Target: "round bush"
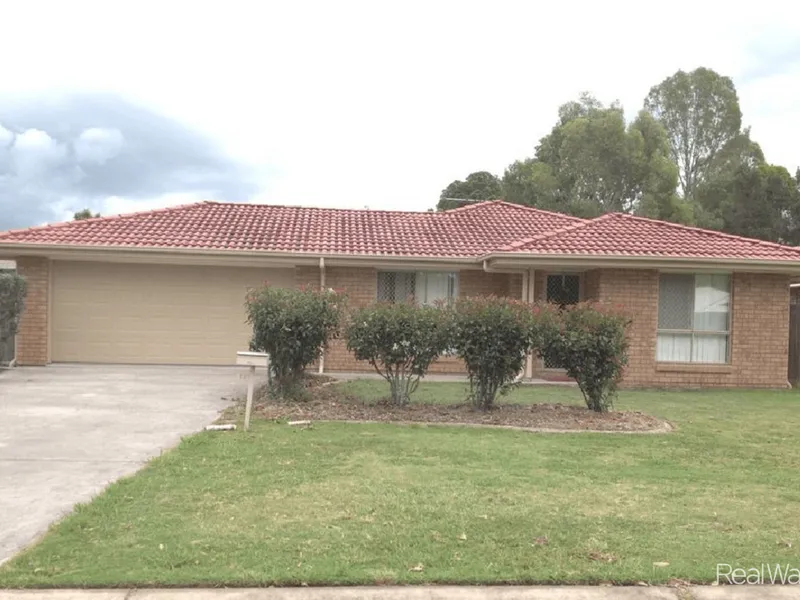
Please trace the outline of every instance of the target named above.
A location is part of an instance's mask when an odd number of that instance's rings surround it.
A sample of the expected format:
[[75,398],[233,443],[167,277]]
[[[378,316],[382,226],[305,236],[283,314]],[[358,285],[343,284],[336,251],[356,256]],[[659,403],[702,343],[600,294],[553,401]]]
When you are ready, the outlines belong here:
[[405,405],[432,363],[447,350],[451,343],[449,314],[446,308],[427,306],[419,306],[409,303],[382,303],[356,310],[352,313],[345,331],[347,347],[354,355],[356,359],[366,361],[389,383],[392,403],[396,405]]
[[524,368],[526,357],[533,348],[539,337],[536,317],[530,305],[506,298],[490,297],[468,297],[457,300],[453,314],[453,347],[460,358],[464,361],[470,383],[470,397],[476,408],[487,410],[493,407],[498,394],[505,393]]
[[607,305],[587,302],[569,306],[557,312],[557,318],[550,320],[543,333],[539,349],[540,355],[549,362],[562,365],[569,377],[575,378],[589,409],[599,412],[605,412],[612,409],[618,385],[628,360],[628,347],[627,328],[631,321],[624,313]]
[[345,297],[332,290],[297,289],[266,286],[249,293],[246,299],[247,318],[253,329],[250,350],[269,353],[272,372],[278,393],[288,397],[298,393],[305,368],[318,359],[330,340],[338,336],[341,318],[345,302]]

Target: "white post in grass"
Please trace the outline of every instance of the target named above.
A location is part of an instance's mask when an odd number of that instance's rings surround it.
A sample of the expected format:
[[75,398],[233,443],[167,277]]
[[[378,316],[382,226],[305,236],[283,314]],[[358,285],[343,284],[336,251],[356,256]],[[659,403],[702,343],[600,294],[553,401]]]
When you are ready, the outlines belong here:
[[254,390],[255,370],[255,366],[251,365],[249,368],[249,372],[247,394],[245,415],[244,424],[244,430],[249,431],[250,419],[251,415]]
[[250,419],[251,415],[255,381],[255,371],[257,366],[261,366],[269,369],[269,355],[265,353],[251,352],[237,352],[237,365],[249,366],[249,371],[247,395],[245,411],[244,430],[249,430]]

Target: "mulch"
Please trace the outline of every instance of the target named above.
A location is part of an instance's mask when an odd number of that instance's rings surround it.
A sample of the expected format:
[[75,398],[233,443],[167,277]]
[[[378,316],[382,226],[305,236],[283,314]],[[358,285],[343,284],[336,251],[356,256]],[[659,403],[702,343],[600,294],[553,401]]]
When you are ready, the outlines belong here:
[[339,392],[334,380],[314,378],[308,382],[309,400],[290,402],[265,396],[266,389],[259,390],[254,406],[255,413],[268,420],[311,421],[341,421],[452,424],[509,427],[523,429],[553,431],[591,431],[633,433],[664,433],[674,429],[669,422],[637,411],[614,411],[606,413],[596,413],[580,406],[550,403],[528,405],[499,403],[493,410],[486,412],[475,410],[469,403],[448,405],[424,404],[412,403],[403,407],[392,406],[388,401],[367,403]]

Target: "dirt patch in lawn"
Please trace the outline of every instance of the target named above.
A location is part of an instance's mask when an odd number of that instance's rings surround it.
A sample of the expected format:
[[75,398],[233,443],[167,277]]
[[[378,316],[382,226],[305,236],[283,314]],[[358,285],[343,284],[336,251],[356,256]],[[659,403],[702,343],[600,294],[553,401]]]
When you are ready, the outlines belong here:
[[385,401],[370,403],[341,393],[332,381],[311,380],[308,386],[310,400],[291,402],[268,398],[265,389],[259,390],[254,405],[254,413],[263,419],[298,421],[338,421],[416,423],[503,427],[539,431],[592,431],[630,433],[664,433],[674,429],[669,422],[637,411],[615,411],[607,413],[596,413],[580,406],[557,403],[525,404],[500,404],[489,412],[476,411],[470,404],[437,405],[413,403],[404,407],[396,407]]

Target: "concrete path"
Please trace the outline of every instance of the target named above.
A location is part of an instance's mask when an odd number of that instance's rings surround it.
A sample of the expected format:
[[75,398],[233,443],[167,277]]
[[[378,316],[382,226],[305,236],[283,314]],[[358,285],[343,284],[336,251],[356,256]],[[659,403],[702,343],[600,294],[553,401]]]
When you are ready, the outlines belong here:
[[112,481],[135,471],[150,458],[177,444],[183,435],[196,431],[215,419],[217,413],[228,404],[224,399],[239,393],[247,384],[238,368],[57,365],[48,367],[11,369],[0,372],[0,563],[28,544],[77,503],[88,501]]
[[588,587],[584,586],[488,587],[427,586],[423,587],[386,587],[284,588],[238,589],[108,590],[68,590],[0,591],[0,600],[724,600],[786,600],[800,598],[800,586],[743,586],[693,587],[680,590],[666,587]]

